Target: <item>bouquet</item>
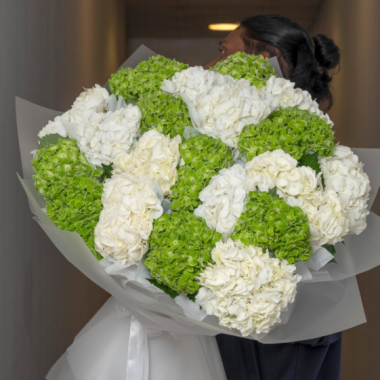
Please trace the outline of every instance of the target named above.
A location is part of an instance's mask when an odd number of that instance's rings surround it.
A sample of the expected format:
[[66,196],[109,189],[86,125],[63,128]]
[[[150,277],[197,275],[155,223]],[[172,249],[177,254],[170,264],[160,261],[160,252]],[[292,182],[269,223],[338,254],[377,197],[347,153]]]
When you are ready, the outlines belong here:
[[[156,312],[165,304],[165,312],[178,322],[188,316],[200,329],[198,333],[214,334],[221,332],[267,341],[286,341],[299,339],[294,325],[307,314],[292,307],[305,301],[304,284],[308,290],[322,284],[353,280],[354,275],[379,264],[375,243],[368,242],[367,255],[356,251],[355,238],[366,230],[369,208],[374,198],[369,179],[357,154],[350,148],[335,143],[333,123],[308,93],[277,74],[268,59],[237,52],[209,70],[184,64],[158,55],[151,55],[134,67],[124,67],[110,77],[107,89],[97,85],[82,92],[68,111],[53,118],[38,131],[38,149],[33,151],[33,185],[46,204],[42,213],[33,186],[23,183],[45,232],[56,225],[52,239],[64,253],[75,247],[64,247],[62,230],[77,233],[100,264],[92,272],[107,273],[120,284],[121,279],[140,284],[135,299],[124,303],[136,313],[148,302]],[[299,326],[303,340],[317,335],[316,331]],[[379,226],[378,218],[372,213],[369,228],[372,237],[374,225]],[[280,339],[286,326],[294,332]],[[339,331],[341,326],[329,328],[322,333]],[[378,186],[378,177],[371,172],[373,185]],[[165,302],[156,298],[166,293]]]

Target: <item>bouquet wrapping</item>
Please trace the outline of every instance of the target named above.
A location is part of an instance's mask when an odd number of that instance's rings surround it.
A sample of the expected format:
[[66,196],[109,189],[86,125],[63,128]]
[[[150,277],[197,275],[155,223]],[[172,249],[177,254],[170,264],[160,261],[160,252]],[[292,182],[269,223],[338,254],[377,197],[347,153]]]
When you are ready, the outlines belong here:
[[[222,333],[254,339],[264,343],[282,343],[309,339],[341,331],[366,322],[355,276],[380,264],[378,249],[380,220],[370,209],[380,184],[378,163],[380,151],[373,149],[352,149],[334,144],[331,121],[305,91],[294,89],[294,84],[278,76],[270,65],[261,58],[252,58],[253,75],[246,75],[247,56],[237,54],[209,71],[171,61],[163,70],[155,53],[142,46],[123,65],[107,84],[113,95],[99,86],[83,92],[64,115],[16,98],[17,121],[24,177],[21,182],[36,220],[65,257],[88,277],[114,297],[99,313],[109,322],[95,332],[96,322],[82,334],[91,338],[110,335],[118,319],[110,318],[121,313],[128,319],[128,337],[124,343],[127,365],[117,373],[149,379],[148,351],[153,349],[150,337],[166,332],[177,338],[191,335],[212,336]],[[61,379],[94,379],[94,373],[85,372],[85,360],[75,366],[76,356],[69,351],[53,369],[49,378],[59,380],[58,374],[67,361],[72,373]],[[82,336],[72,345],[85,352]],[[92,354],[101,362],[102,350]],[[30,151],[36,151],[32,169]],[[208,354],[216,351],[215,344]]]

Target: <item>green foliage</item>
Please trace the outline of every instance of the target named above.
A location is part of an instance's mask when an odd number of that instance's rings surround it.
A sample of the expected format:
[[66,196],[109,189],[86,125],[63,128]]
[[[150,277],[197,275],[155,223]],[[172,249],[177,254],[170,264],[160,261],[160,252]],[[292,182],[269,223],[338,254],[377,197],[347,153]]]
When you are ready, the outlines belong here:
[[126,102],[136,103],[142,112],[141,131],[145,132],[152,129],[155,129],[164,134],[173,137],[183,133],[185,126],[192,126],[186,105],[181,98],[175,98],[170,95],[165,94],[161,89],[163,80],[170,79],[178,72],[188,68],[188,65],[160,56],[154,56],[145,61],[141,62],[135,69],[129,68],[124,68],[112,75],[109,84],[111,92],[117,96],[122,96]]
[[334,255],[336,254],[336,250],[334,245],[330,244],[326,244],[321,246],[326,249],[330,254]]
[[156,129],[160,133],[174,137],[179,134],[182,135],[186,126],[191,126],[192,124],[186,105],[181,98],[175,98],[162,92],[158,92],[140,99],[137,104],[142,113],[141,128],[142,134],[152,129]]
[[170,196],[172,201],[171,209],[175,211],[192,211],[201,203],[199,199],[199,194],[209,183],[212,177],[217,174],[223,168],[229,167],[232,163],[231,149],[219,139],[215,139],[206,135],[198,134],[190,138],[180,145],[180,153],[186,164],[178,168],[178,180],[173,188]]
[[[167,286],[158,282],[156,279],[147,279],[151,284],[160,289],[167,294],[173,299],[175,299],[178,295],[179,297],[179,293],[178,293]],[[188,299],[192,301],[192,302],[196,302],[196,297],[197,293],[193,294],[187,294]]]
[[103,171],[101,175],[101,177],[100,181],[103,182],[108,178],[111,178],[112,176],[113,167],[112,164],[108,165],[101,164]]
[[277,192],[277,188],[275,187],[271,189],[268,192],[268,193],[270,196],[279,198],[279,196]]
[[[335,256],[336,252],[335,246],[331,244],[326,244],[321,246],[326,249],[328,252],[334,256]],[[334,258],[328,263],[336,263],[336,260]],[[342,242],[343,244],[343,241]]]
[[318,153],[305,153],[299,160],[299,166],[306,166],[312,168],[317,174],[321,172],[321,170],[318,158]]
[[62,135],[56,134],[48,134],[41,138],[38,138],[39,148],[41,148],[47,145],[52,145],[57,143],[59,139],[66,139],[61,136]]
[[[306,166],[312,168],[316,173],[317,174],[321,172],[320,163],[319,165],[318,153],[307,153],[302,156],[299,160],[299,166]],[[321,178],[322,186],[325,187],[325,183],[323,175],[321,175]]]
[[[196,302],[196,297],[197,293],[193,294],[188,294],[187,296],[192,302]],[[201,306],[200,308],[202,309]]]
[[334,133],[329,124],[323,119],[307,110],[301,110],[297,107],[288,107],[290,108],[280,109],[274,112],[266,119],[256,126],[252,125],[246,126],[239,137],[238,146],[242,154],[246,154],[248,160],[267,151],[273,151],[277,149],[282,149],[293,157],[298,160],[304,155],[310,152],[314,152],[323,157],[331,156],[335,147],[334,138]]
[[291,264],[301,260],[306,261],[309,259],[312,252],[308,219],[301,209],[297,207],[290,207],[284,200],[272,196],[265,192],[249,192],[250,197],[245,210],[241,215],[235,227],[235,231],[231,237],[234,240],[239,240],[246,246],[252,245],[273,251],[277,258],[286,260]]
[[121,96],[128,102],[135,102],[142,97],[150,96],[158,92],[162,93],[160,88],[164,79],[170,79],[178,72],[188,68],[187,64],[181,63],[173,59],[169,59],[159,55],[150,58],[146,61],[142,61],[136,68],[124,68],[112,75],[109,84],[110,90],[117,97]]
[[277,76],[272,66],[267,58],[265,58],[261,55],[251,55],[244,52],[238,52],[232,55],[231,55],[224,60],[219,62],[209,70],[216,71],[223,75],[229,75],[236,79],[245,79],[250,81],[251,85],[260,88],[264,87],[268,79],[272,76]]
[[55,145],[45,145],[37,151],[36,157],[31,161],[35,172],[33,177],[35,186],[40,195],[47,201],[46,208],[50,218],[60,229],[79,233],[92,252],[99,259],[103,258],[95,251],[94,242],[94,230],[97,223],[102,209],[101,198],[103,190],[102,184],[98,180],[102,173],[90,165],[77,146],[75,140],[67,139],[59,139]]
[[170,215],[165,214],[155,221],[152,233],[149,239],[150,248],[145,263],[146,267],[150,270],[152,276],[160,283],[179,293],[193,295],[199,290],[200,286],[195,278],[199,275],[212,260],[211,256],[211,252],[215,245],[215,243],[221,239],[221,234],[215,232],[208,228],[204,220],[196,215],[186,212],[176,212]]
[[147,279],[151,284],[160,289],[170,296],[173,300],[174,299],[180,294],[178,293],[167,286],[163,284],[162,284],[155,279]]

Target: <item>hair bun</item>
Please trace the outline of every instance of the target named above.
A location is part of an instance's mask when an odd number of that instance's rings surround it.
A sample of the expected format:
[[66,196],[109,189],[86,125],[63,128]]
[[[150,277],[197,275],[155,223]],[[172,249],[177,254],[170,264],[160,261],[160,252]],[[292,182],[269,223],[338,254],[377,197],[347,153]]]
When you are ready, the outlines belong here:
[[315,46],[315,52],[314,54],[316,59],[322,68],[329,70],[335,67],[339,64],[340,58],[340,51],[338,47],[331,38],[324,35],[319,34],[315,36],[314,35],[313,39]]

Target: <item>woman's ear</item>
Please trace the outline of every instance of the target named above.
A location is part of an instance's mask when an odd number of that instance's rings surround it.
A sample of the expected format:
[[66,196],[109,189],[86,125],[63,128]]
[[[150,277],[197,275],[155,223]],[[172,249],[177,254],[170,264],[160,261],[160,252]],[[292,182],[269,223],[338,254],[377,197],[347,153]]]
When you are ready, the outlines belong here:
[[269,59],[270,57],[270,53],[266,51],[261,52],[259,54],[263,56],[265,58]]

